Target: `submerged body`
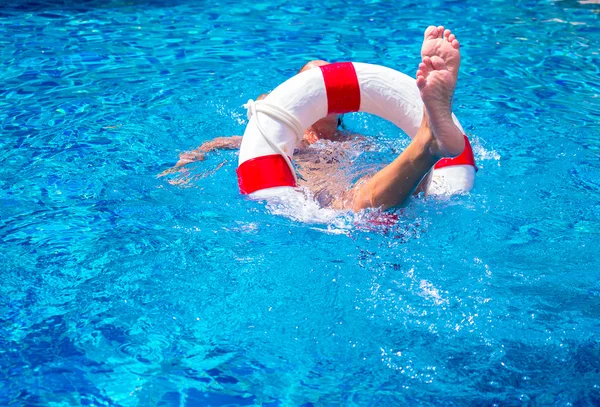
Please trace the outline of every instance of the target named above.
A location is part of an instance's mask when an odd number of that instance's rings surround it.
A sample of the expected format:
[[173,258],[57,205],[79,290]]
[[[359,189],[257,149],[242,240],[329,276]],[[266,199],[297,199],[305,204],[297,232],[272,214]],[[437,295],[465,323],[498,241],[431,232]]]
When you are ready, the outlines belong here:
[[296,169],[298,174],[298,185],[309,189],[322,207],[329,207],[335,209],[344,209],[343,199],[357,177],[366,176],[375,172],[378,168],[357,168],[353,164],[368,144],[363,137],[357,136],[352,140],[352,134],[347,134],[348,140],[334,142],[327,140],[319,141],[302,149],[297,150],[294,156]]

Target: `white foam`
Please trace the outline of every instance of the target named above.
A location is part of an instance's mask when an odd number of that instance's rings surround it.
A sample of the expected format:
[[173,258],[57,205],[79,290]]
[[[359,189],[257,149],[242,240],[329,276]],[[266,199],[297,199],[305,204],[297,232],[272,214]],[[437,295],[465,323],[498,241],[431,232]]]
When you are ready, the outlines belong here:
[[351,212],[321,207],[319,203],[315,198],[313,193],[307,188],[303,187],[294,188],[288,187],[279,187],[262,190],[251,194],[251,198],[266,201],[266,207],[268,211],[275,215],[283,216],[306,224],[322,225],[327,227],[325,229],[317,228],[328,233],[343,234],[348,230],[352,228],[352,221],[348,220],[355,217]]
[[492,160],[495,161],[500,161],[501,157],[499,153],[494,150],[489,150],[485,149],[481,143],[480,139],[472,139],[472,145],[473,151],[476,161],[476,162]]

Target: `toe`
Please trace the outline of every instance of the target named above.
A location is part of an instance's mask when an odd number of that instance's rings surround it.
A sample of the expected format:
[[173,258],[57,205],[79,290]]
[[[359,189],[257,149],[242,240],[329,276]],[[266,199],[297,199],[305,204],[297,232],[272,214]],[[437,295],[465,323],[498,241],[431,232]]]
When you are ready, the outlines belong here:
[[436,56],[434,56],[430,58],[431,64],[434,70],[442,70],[446,69],[446,64],[444,60],[440,57]]
[[426,84],[426,80],[425,78],[421,76],[422,77],[417,77],[416,82],[417,85],[419,89],[423,89],[424,88]]
[[423,62],[419,64],[418,69],[420,71],[425,75],[428,71],[427,67]]
[[425,72],[429,72],[429,71],[433,70],[432,61],[431,63],[431,58],[426,56],[426,57],[423,58],[423,63],[425,66]]
[[452,43],[456,38],[454,34],[450,34],[448,38],[448,41]]
[[451,35],[451,30],[447,29],[444,32],[444,39],[448,40],[450,35]]
[[424,38],[427,39],[433,39],[437,38],[437,27],[433,26],[429,26],[425,31]]
[[459,49],[460,48],[460,44],[458,40],[456,40],[456,39],[452,41],[452,45],[455,49]]
[[444,27],[442,26],[438,26],[437,29],[437,38],[442,38],[444,30]]

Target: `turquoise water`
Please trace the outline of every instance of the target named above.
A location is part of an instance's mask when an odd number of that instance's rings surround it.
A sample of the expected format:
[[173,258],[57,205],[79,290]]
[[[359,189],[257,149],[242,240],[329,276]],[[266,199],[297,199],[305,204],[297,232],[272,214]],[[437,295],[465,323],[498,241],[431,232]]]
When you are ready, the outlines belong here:
[[[0,405],[22,406],[373,405],[524,405],[591,406],[600,404],[600,220],[600,5],[573,1],[405,2],[302,1],[258,1],[250,3],[197,1],[9,2],[0,11]],[[174,177],[156,177],[175,163],[179,153],[220,135],[242,134],[247,120],[241,104],[283,82],[310,58],[383,64],[412,75],[418,63],[422,30],[433,22],[451,27],[462,42],[463,64],[455,101],[456,113],[472,139],[479,171],[473,193],[443,201],[419,198],[401,212],[397,226],[371,230],[356,226],[352,215],[342,213],[306,220],[289,208],[271,207],[239,196],[235,176],[237,157],[234,151],[219,151]],[[355,166],[389,162],[408,141],[394,126],[362,113],[345,117],[346,125],[379,146],[356,157]]]

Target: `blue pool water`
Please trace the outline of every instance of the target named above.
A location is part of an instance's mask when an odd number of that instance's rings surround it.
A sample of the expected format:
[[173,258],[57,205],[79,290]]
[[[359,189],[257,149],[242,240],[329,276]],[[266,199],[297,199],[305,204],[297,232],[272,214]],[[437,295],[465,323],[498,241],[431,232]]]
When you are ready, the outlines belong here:
[[[0,406],[174,406],[223,405],[306,406],[477,405],[600,406],[600,49],[600,5],[593,2],[516,0],[415,2],[282,0],[232,1],[6,1],[0,11]],[[235,177],[236,151],[218,151],[176,176],[156,178],[158,174],[173,165],[179,153],[220,135],[242,134],[246,121],[242,104],[284,81],[309,59],[370,62],[414,74],[424,27],[435,22],[451,27],[462,42],[463,63],[455,101],[456,113],[472,138],[479,169],[473,193],[443,201],[417,199],[404,209],[397,225],[372,231],[358,226],[351,214],[299,214],[292,208],[268,206],[239,196]],[[408,141],[399,130],[377,118],[358,113],[345,119],[349,128],[364,135],[379,147],[360,154],[355,165],[389,162]]]

